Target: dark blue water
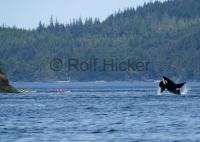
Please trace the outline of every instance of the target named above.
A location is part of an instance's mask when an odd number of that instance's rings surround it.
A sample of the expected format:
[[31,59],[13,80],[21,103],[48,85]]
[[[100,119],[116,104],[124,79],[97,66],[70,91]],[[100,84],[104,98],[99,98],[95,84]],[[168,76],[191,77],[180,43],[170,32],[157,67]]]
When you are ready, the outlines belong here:
[[31,91],[20,95],[14,94],[7,95],[5,94],[0,94],[0,142],[56,142],[115,142],[143,142],[147,141],[156,142],[179,142],[200,141],[200,83],[196,82],[187,84],[188,92],[182,96],[175,96],[167,93],[161,96],[157,96],[157,84],[150,82],[111,82],[107,83],[103,82],[77,83],[39,83],[14,83],[17,88]]

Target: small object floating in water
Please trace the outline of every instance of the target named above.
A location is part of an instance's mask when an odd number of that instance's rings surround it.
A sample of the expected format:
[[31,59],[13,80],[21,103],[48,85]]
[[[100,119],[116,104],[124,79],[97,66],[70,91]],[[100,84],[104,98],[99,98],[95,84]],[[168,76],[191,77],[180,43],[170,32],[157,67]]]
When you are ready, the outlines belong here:
[[63,89],[52,89],[54,90],[50,90],[47,92],[51,92],[62,93],[66,91]]
[[72,91],[69,90],[59,89],[55,89],[45,90],[47,89],[43,90],[28,90],[22,89],[21,88],[20,93],[24,94],[31,93],[68,93]]
[[37,93],[37,91],[35,90],[28,90],[22,89],[18,91],[23,94],[30,93]]
[[163,91],[167,90],[172,93],[177,95],[181,95],[181,89],[185,84],[187,82],[176,84],[172,81],[166,77],[162,77],[164,78],[160,81],[159,85],[160,89],[160,93],[165,92]]

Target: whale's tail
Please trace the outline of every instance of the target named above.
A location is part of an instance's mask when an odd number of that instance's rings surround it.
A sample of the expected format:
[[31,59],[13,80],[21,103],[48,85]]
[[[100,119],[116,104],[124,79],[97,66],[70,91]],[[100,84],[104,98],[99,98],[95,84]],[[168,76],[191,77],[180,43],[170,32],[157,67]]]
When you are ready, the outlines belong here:
[[178,88],[182,88],[185,84],[187,82],[183,82],[185,83],[176,84],[177,89]]

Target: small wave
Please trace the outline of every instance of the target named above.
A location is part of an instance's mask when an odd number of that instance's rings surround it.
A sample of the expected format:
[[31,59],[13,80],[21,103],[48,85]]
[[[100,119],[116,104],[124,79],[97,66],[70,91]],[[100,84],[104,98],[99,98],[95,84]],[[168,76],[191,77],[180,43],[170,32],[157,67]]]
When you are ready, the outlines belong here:
[[98,108],[90,106],[89,106],[84,109],[89,110],[94,110],[98,109]]
[[112,128],[107,131],[109,133],[113,133],[119,131],[117,130]]
[[103,132],[101,129],[97,129],[97,130],[90,132],[96,134],[100,133],[104,133]]

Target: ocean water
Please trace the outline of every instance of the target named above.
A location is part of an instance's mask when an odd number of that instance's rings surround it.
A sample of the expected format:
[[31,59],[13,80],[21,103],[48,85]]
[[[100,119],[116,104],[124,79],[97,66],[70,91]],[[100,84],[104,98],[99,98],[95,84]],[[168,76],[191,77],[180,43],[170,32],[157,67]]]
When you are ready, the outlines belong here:
[[159,96],[157,92],[158,88],[156,83],[150,82],[87,82],[83,83],[75,82],[58,82],[46,83],[37,82],[33,83],[13,83],[17,88],[27,90],[22,94],[0,94],[0,142],[144,142],[148,141],[153,142],[195,142],[200,141],[200,82],[192,82],[187,84],[185,93],[181,96],[171,95],[169,92]]

